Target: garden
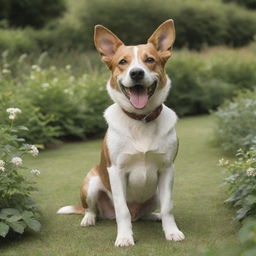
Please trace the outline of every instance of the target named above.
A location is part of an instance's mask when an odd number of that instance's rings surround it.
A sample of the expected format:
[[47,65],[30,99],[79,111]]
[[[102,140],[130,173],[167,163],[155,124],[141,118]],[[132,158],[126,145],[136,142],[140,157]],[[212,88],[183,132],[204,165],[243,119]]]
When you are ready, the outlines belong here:
[[[256,0],[183,0],[156,0],[126,0],[64,1],[0,0],[0,187],[0,256],[23,255],[149,255],[256,256],[256,54]],[[174,19],[177,37],[172,56],[166,65],[166,71],[172,81],[172,87],[165,103],[176,112],[179,118],[176,130],[180,140],[180,150],[175,164],[176,168],[174,187],[174,211],[178,223],[187,238],[181,242],[167,242],[162,233],[161,222],[139,221],[133,224],[136,245],[128,248],[115,248],[116,221],[101,220],[93,227],[80,227],[81,216],[60,216],[55,213],[62,205],[79,204],[79,189],[87,172],[99,161],[101,142],[107,127],[102,114],[112,102],[106,91],[106,82],[109,77],[109,72],[100,59],[93,46],[93,29],[95,24],[101,24],[111,29],[127,44],[144,43],[157,26],[168,18]]]

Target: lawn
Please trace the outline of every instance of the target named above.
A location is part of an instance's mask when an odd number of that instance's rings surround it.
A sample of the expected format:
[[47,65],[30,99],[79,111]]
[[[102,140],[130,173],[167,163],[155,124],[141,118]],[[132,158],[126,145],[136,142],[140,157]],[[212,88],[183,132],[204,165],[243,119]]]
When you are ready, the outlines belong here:
[[116,232],[116,226],[115,221],[98,221],[95,227],[83,228],[79,226],[82,216],[72,215],[73,216],[56,215],[57,208],[66,205],[79,203],[79,188],[86,173],[98,160],[101,141],[99,140],[80,143],[68,143],[59,148],[42,152],[37,159],[28,159],[29,166],[37,168],[42,172],[37,181],[40,191],[34,196],[41,208],[43,214],[42,221],[42,231],[38,234],[31,233],[17,240],[0,243],[0,256],[53,256],[60,255],[64,256],[95,255],[152,255],[198,256],[210,249],[214,251],[237,246],[236,233],[239,226],[232,221],[232,210],[222,203],[226,197],[225,188],[221,184],[225,175],[221,169],[217,167],[218,159],[222,157],[222,151],[212,145],[213,130],[214,122],[213,117],[207,116],[180,119],[177,129],[180,140],[180,150],[176,162],[176,172],[174,188],[174,202],[176,219],[179,226],[186,236],[186,240],[179,242],[169,242],[165,240],[160,224],[147,221],[141,221],[133,224],[136,246],[127,248],[115,248],[114,243]]

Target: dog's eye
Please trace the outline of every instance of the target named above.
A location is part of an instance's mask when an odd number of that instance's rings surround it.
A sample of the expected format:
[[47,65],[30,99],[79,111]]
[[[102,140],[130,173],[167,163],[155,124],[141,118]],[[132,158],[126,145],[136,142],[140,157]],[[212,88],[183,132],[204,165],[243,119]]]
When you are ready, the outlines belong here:
[[119,62],[120,65],[124,65],[128,62],[124,59],[121,59]]
[[156,60],[153,59],[155,58],[150,57],[146,58],[145,62],[148,63],[152,63]]

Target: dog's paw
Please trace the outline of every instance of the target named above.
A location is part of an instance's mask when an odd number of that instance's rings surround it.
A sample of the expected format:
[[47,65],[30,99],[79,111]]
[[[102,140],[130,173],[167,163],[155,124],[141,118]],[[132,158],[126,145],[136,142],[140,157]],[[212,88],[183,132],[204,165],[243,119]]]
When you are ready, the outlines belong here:
[[96,220],[96,216],[95,213],[89,212],[87,212],[83,218],[80,225],[83,227],[90,226],[96,225],[95,224]]
[[123,237],[119,237],[119,235],[116,239],[115,244],[116,247],[132,246],[134,246],[134,240],[132,236]]
[[185,239],[185,235],[179,230],[173,230],[175,231],[167,232],[166,231],[165,236],[167,240],[177,241],[181,241]]

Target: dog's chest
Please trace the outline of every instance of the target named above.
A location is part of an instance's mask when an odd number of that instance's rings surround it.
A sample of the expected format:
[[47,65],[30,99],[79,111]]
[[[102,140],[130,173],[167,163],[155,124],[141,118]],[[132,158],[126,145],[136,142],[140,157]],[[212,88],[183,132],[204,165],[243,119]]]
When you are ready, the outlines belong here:
[[139,152],[135,154],[131,155],[124,154],[126,157],[126,161],[121,165],[127,176],[127,201],[136,202],[144,202],[155,194],[158,182],[159,171],[165,162],[165,155],[157,152],[151,151],[144,152]]
[[109,125],[109,128],[107,134],[107,143],[110,155],[111,164],[115,167],[118,172],[122,172],[126,176],[127,197],[127,201],[134,202],[144,202],[155,194],[157,189],[159,173],[164,170],[172,162],[177,149],[177,139],[174,127],[177,118],[173,111],[164,106],[162,113],[156,120],[146,124],[133,120],[125,115],[121,109],[116,105],[112,105],[105,113],[105,117]]
[[128,139],[123,139],[121,150],[117,158],[117,164],[118,168],[125,172],[127,179],[127,201],[136,202],[144,202],[155,194],[157,188],[159,172],[168,164],[171,154],[171,147],[172,141],[170,136],[160,137],[162,136],[157,136],[156,130],[152,129],[152,131],[145,131],[140,134],[138,130],[135,137]]

